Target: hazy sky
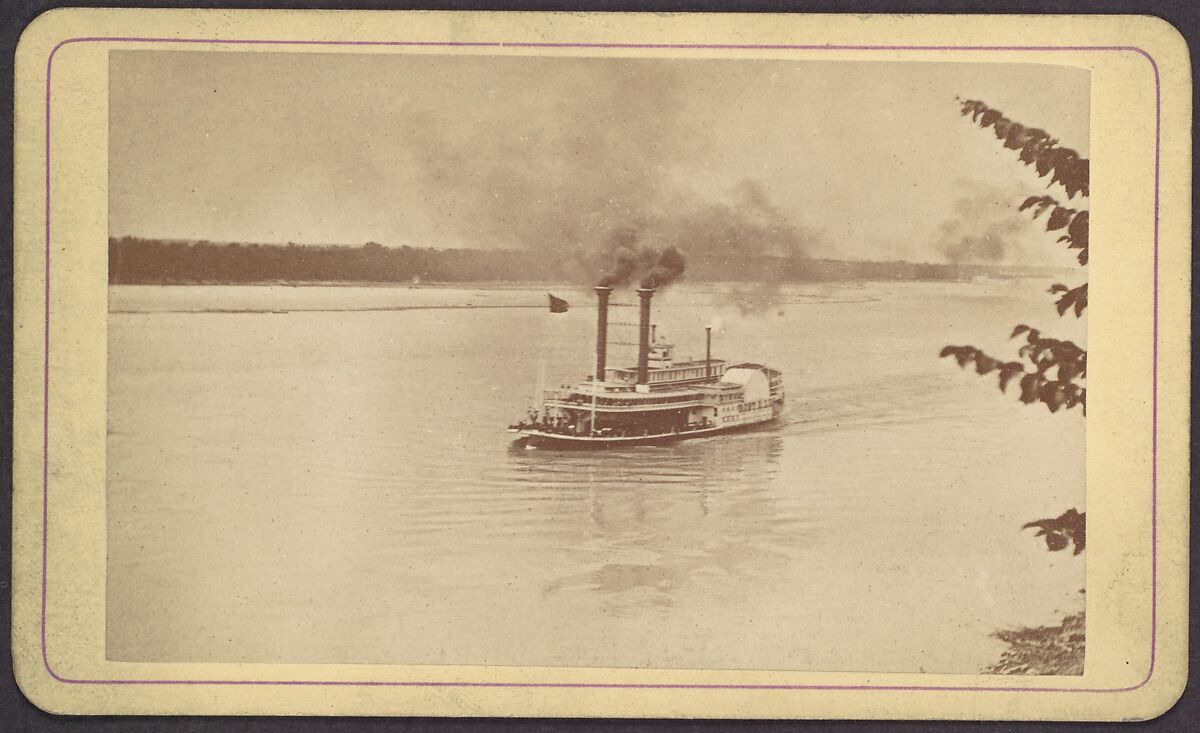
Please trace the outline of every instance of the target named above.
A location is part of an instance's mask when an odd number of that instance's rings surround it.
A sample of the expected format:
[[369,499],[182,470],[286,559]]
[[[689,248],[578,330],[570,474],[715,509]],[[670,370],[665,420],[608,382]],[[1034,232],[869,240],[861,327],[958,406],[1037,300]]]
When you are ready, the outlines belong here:
[[593,247],[621,232],[645,242],[688,246],[688,238],[769,238],[777,248],[798,247],[811,256],[939,261],[964,238],[1003,238],[1003,261],[1028,264],[1064,264],[1073,260],[1011,211],[1024,195],[1040,194],[1046,185],[993,137],[960,117],[954,96],[982,99],[1024,124],[1043,128],[1088,155],[1089,74],[1074,68],[988,63],[600,59],[475,56],[123,51],[111,53],[110,139],[110,233],[120,235],[233,241],[491,247]]

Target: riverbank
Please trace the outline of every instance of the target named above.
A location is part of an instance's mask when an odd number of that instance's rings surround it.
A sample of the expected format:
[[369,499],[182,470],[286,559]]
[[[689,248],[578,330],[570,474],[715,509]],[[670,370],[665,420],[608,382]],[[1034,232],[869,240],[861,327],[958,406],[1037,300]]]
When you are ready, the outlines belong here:
[[1000,661],[984,669],[985,674],[1028,675],[1082,675],[1084,671],[1085,645],[1085,612],[1080,612],[1066,617],[1060,625],[1004,630],[996,632],[991,636],[1008,644],[1009,648],[1003,652]]

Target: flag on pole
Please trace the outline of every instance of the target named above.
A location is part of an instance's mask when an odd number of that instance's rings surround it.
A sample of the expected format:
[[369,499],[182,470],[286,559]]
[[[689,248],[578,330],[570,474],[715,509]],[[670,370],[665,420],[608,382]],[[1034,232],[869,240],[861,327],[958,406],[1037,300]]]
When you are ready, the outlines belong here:
[[551,313],[562,313],[568,311],[568,302],[565,300],[557,297],[552,294],[549,294],[549,307]]

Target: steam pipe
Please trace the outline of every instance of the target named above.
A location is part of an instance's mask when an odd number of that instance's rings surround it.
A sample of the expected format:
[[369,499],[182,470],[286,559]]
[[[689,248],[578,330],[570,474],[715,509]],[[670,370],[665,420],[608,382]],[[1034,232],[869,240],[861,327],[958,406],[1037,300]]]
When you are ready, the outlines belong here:
[[605,381],[606,361],[608,312],[609,297],[612,291],[611,287],[597,285],[594,289],[598,298],[597,309],[596,364],[596,370],[594,376],[594,381]]
[[640,300],[639,342],[638,363],[638,374],[637,383],[643,385],[648,384],[648,366],[650,331],[651,300],[655,292],[654,288],[638,288],[637,292]]
[[711,348],[712,326],[706,326],[705,378],[708,379],[711,375],[711,370],[710,366],[711,362]]

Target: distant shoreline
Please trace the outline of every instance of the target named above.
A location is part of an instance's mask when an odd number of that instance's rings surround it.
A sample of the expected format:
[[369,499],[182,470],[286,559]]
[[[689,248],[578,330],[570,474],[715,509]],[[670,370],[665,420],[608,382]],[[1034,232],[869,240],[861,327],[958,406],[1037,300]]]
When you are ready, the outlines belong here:
[[[315,247],[179,241],[124,237],[109,240],[108,275],[109,284],[168,285],[257,285],[287,287],[473,287],[518,288],[551,285],[562,287],[575,283],[584,288],[606,272],[609,264],[566,257],[558,259],[530,250],[396,248],[370,243],[360,246]],[[1061,276],[1059,268],[1018,266],[994,264],[820,259],[816,258],[756,255],[735,257],[717,262],[701,260],[688,263],[683,280],[696,285],[725,283],[749,286],[849,282],[966,281],[979,278],[1002,279]]]

